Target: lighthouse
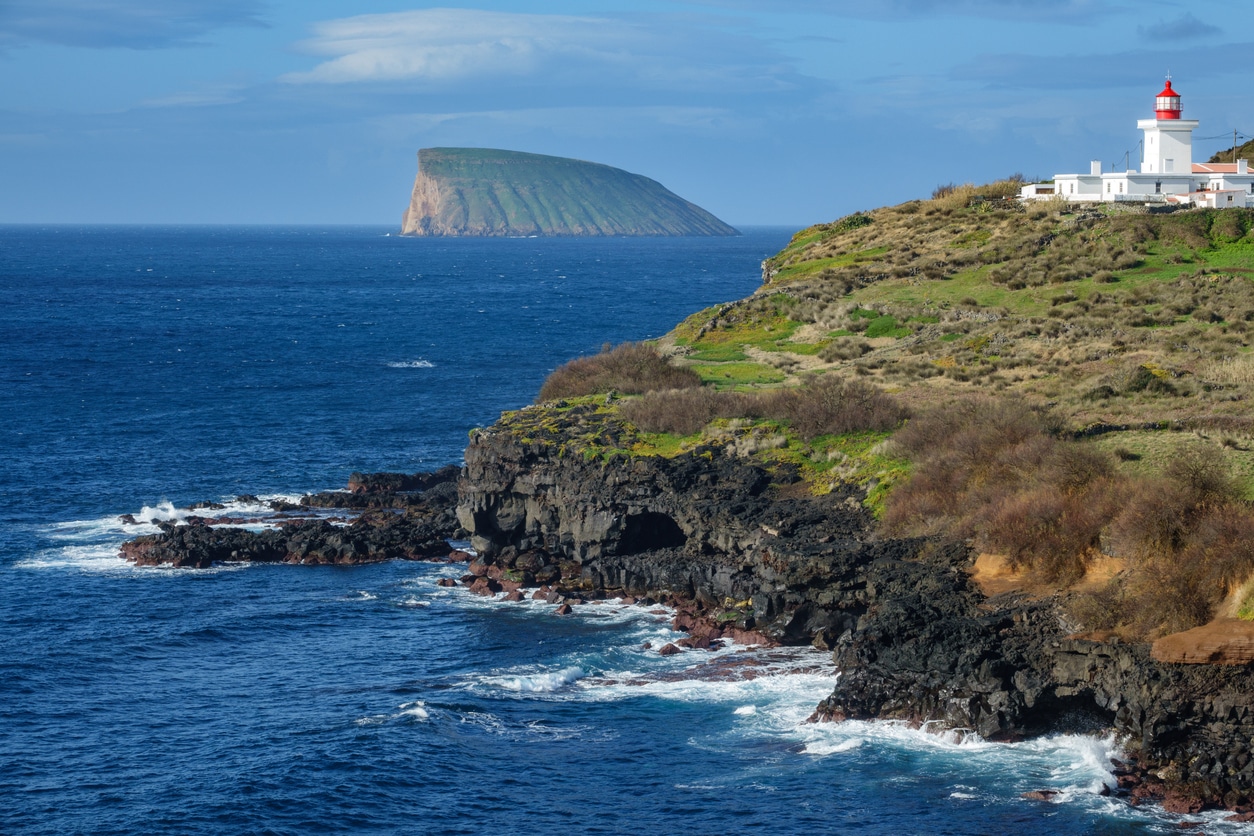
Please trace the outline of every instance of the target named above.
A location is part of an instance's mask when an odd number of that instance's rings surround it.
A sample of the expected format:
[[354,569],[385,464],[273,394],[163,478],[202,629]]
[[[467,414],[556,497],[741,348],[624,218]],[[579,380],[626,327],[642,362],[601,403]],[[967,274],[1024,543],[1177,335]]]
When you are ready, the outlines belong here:
[[1254,175],[1245,159],[1232,163],[1193,163],[1192,136],[1200,122],[1183,118],[1182,98],[1169,77],[1153,102],[1153,118],[1138,119],[1137,126],[1143,134],[1140,169],[1126,167],[1124,171],[1109,170],[1099,161],[1091,161],[1089,173],[1055,175],[1052,183],[1024,185],[1021,195],[1025,200],[1060,198],[1070,202],[1096,202],[1162,204],[1219,208],[1254,206]]
[[1138,120],[1137,127],[1144,132],[1144,144],[1142,172],[1156,174],[1192,174],[1192,132],[1200,123],[1196,120],[1186,120],[1182,118],[1181,96],[1172,88],[1172,81],[1168,79],[1163,90],[1155,97],[1155,118]]

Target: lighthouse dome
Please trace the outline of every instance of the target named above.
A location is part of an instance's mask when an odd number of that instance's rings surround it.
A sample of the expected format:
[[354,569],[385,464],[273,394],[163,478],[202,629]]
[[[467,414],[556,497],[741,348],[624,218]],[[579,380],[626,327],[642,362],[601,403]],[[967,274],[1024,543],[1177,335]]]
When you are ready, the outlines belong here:
[[1168,79],[1163,90],[1156,96],[1155,113],[1157,119],[1180,119],[1182,110],[1180,95],[1173,89],[1171,80]]

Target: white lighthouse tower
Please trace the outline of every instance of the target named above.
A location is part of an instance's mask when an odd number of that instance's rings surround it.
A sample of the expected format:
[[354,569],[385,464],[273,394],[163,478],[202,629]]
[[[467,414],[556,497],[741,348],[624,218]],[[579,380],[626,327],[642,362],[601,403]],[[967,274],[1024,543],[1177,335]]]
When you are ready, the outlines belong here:
[[1188,205],[1221,208],[1254,206],[1254,174],[1244,159],[1231,163],[1194,163],[1192,156],[1192,134],[1200,122],[1182,119],[1181,98],[1169,79],[1155,100],[1154,118],[1138,120],[1137,126],[1143,133],[1143,155],[1140,169],[1107,167],[1099,161],[1091,161],[1089,173],[1056,174],[1052,184],[1032,184],[1023,187],[1021,194],[1024,199],[1060,198],[1072,202],[1115,202]]
[[1143,173],[1170,174],[1192,173],[1192,132],[1200,123],[1196,120],[1186,120],[1181,118],[1182,111],[1180,95],[1172,88],[1172,82],[1168,78],[1164,90],[1156,96],[1155,118],[1138,120],[1137,127],[1144,132],[1144,154]]

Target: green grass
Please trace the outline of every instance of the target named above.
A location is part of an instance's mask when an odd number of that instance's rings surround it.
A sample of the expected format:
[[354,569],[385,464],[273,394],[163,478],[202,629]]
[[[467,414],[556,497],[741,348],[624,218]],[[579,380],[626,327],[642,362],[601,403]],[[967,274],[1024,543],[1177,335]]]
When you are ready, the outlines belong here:
[[734,362],[718,364],[695,364],[691,368],[698,373],[704,381],[720,388],[781,383],[786,379],[786,375],[773,367],[764,364],[748,362]]
[[829,339],[814,343],[802,343],[783,341],[777,342],[769,346],[762,347],[767,351],[784,352],[805,356],[813,356],[818,354],[833,341]]
[[784,284],[810,278],[829,270],[871,262],[889,251],[888,246],[878,246],[838,256],[803,260],[780,268],[772,280],[772,284]]
[[[787,445],[758,453],[758,458],[768,465],[790,464],[797,467],[816,495],[828,493],[841,484],[853,484],[868,491],[865,503],[877,518],[882,515],[886,498],[891,488],[909,475],[910,465],[908,460],[887,455],[882,450],[883,443],[891,434],[884,432],[861,432],[842,435],[827,435],[818,437],[808,444],[795,437],[783,426],[774,423],[773,428],[787,436]],[[759,425],[772,425],[772,422],[759,422]]]
[[710,347],[697,350],[688,355],[691,359],[704,362],[723,362],[748,360],[747,356],[742,349],[734,345],[715,345]]
[[672,458],[683,453],[700,443],[703,434],[699,433],[688,436],[681,436],[670,433],[646,433],[640,432],[630,449],[631,453],[638,456],[656,456],[664,458]]
[[[1142,477],[1159,474],[1186,447],[1199,444],[1219,445],[1225,461],[1247,500],[1254,500],[1254,451],[1221,446],[1224,436],[1223,432],[1207,433],[1208,438],[1199,438],[1195,433],[1166,430],[1138,430],[1105,434],[1087,442],[1099,449],[1114,453],[1118,451],[1134,454],[1137,458],[1120,462],[1119,468],[1128,475]],[[1242,447],[1248,447],[1248,439],[1241,439],[1236,442]]]
[[911,329],[900,326],[895,317],[888,315],[884,315],[871,320],[866,329],[865,336],[869,338],[889,337],[894,338],[899,338],[907,336],[911,333]]

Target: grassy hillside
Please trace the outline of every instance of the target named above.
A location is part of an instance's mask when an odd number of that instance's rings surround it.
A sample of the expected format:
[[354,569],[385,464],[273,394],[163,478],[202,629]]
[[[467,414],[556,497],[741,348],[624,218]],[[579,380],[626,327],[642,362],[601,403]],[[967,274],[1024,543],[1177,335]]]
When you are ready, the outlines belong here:
[[[713,443],[782,471],[780,483],[821,493],[849,481],[868,489],[867,503],[891,532],[959,537],[1027,572],[1039,592],[1069,588],[1067,603],[1077,629],[1114,629],[1129,638],[1151,637],[1201,624],[1218,613],[1254,615],[1254,415],[1248,406],[1254,393],[1254,212],[1245,210],[1150,212],[1134,206],[1072,207],[1052,201],[1026,207],[1009,198],[1019,184],[939,189],[935,198],[860,213],[803,230],[764,266],[764,284],[754,296],[693,314],[657,345],[690,374],[651,386],[619,369],[605,378],[559,370],[550,383],[579,378],[574,387],[545,397],[572,397],[592,392],[645,393],[603,405],[606,420],[622,422],[612,455],[674,455]],[[1099,561],[1109,582],[1090,575]],[[584,455],[607,454],[594,444]]]
[[680,198],[652,179],[603,165],[564,158],[489,149],[434,148],[419,151],[420,186],[433,187],[439,198],[423,208],[422,216],[407,223],[414,234],[467,235],[736,235],[737,231],[704,210]]
[[1125,207],[1075,209],[1051,202],[1025,208],[1013,200],[987,199],[969,189],[943,197],[863,213],[800,231],[786,249],[766,262],[765,286],[752,298],[695,314],[676,329],[671,341],[700,374],[717,381],[720,366],[751,362],[795,380],[810,372],[835,371],[880,383],[910,403],[921,404],[964,391],[1011,393],[1033,402],[1051,403],[1070,425],[1169,421],[1192,428],[1250,434],[1254,423],[1245,401],[1254,391],[1254,357],[1249,348],[1254,319],[1254,211],[1234,210],[1150,214]]
[[1254,140],[1250,140],[1238,146],[1234,149],[1230,148],[1217,153],[1210,158],[1207,162],[1214,163],[1229,163],[1233,161],[1234,157],[1234,150],[1236,159],[1244,159],[1254,161]]

